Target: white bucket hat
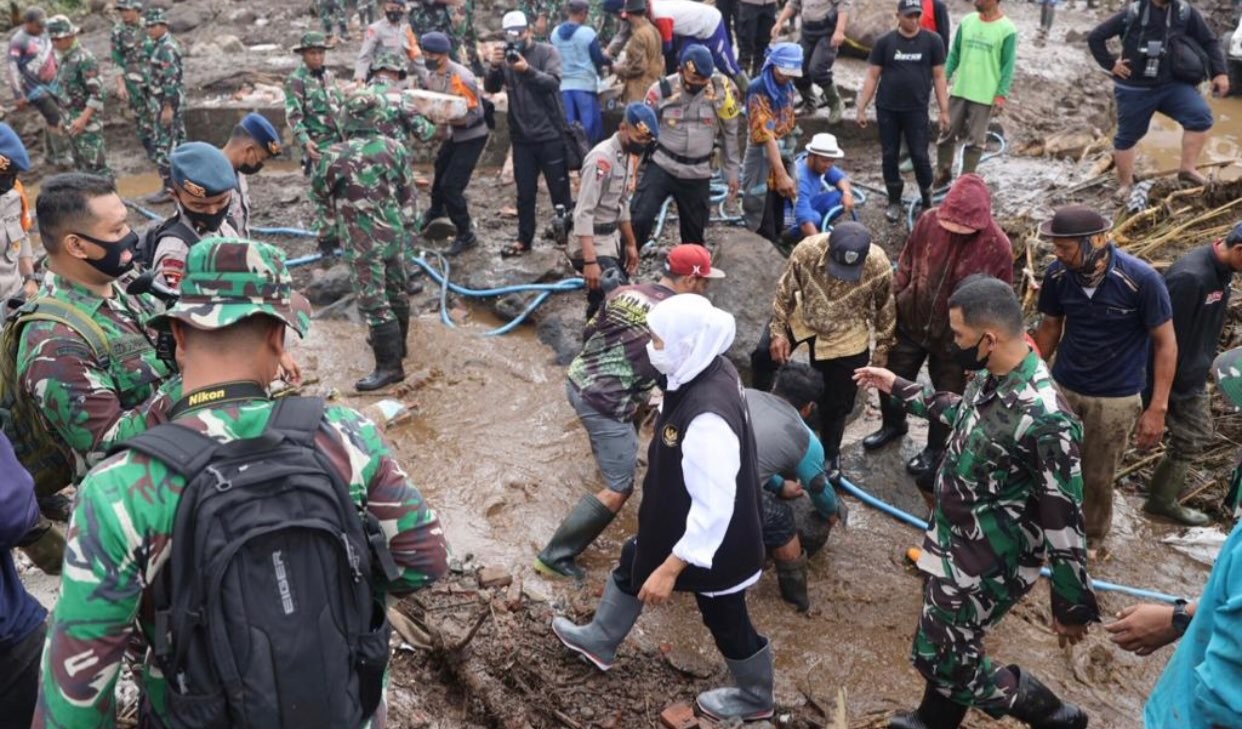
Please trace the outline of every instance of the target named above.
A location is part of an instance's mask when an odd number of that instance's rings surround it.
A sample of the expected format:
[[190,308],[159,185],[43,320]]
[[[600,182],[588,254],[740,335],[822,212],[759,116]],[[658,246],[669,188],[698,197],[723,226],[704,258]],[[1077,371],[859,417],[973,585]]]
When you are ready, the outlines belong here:
[[806,147],[806,153],[836,159],[844,157],[844,153],[839,146],[835,135],[828,133],[819,133],[814,135]]

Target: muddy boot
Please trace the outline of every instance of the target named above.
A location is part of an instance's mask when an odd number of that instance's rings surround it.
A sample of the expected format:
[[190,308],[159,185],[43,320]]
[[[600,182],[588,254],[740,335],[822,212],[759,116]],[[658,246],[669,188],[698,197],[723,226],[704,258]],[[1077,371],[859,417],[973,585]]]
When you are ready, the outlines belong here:
[[968,708],[944,696],[929,683],[925,688],[925,692],[920,705],[916,711],[897,715],[890,719],[887,729],[957,729],[966,715]]
[[907,473],[916,478],[923,476],[929,472],[934,470],[939,463],[942,453],[936,449],[926,445],[919,453],[907,461],[906,466]]
[[840,123],[843,117],[844,111],[844,102],[835,83],[830,83],[825,89],[824,101],[830,110],[828,121],[829,125],[835,125]]
[[899,202],[889,202],[885,210],[885,218],[890,223],[896,223],[900,221],[904,211],[902,204]]
[[38,522],[23,538],[18,545],[35,566],[45,573],[53,576],[61,574],[66,544],[66,540],[58,527],[45,517],[41,517]]
[[400,357],[403,361],[408,355],[408,339],[410,323],[410,310],[406,301],[407,306],[403,307],[391,307],[397,321],[400,332]]
[[1165,517],[1188,526],[1203,526],[1210,521],[1209,517],[1201,512],[1181,505],[1178,500],[1179,495],[1186,483],[1190,466],[1189,462],[1165,457],[1154,471],[1149,488],[1149,494],[1143,508],[1145,512]]
[[932,188],[920,188],[920,203],[922,206],[923,210],[928,210],[932,208],[934,203],[933,204]]
[[643,604],[635,596],[627,595],[618,588],[610,574],[591,623],[580,627],[565,618],[555,618],[552,623],[552,630],[566,647],[582,656],[602,671],[607,671],[614,665],[616,649],[628,634],[642,611]]
[[459,233],[456,226],[448,218],[442,217],[436,217],[427,220],[420,231],[423,237],[430,240],[446,240]]
[[739,660],[725,659],[737,687],[711,690],[697,695],[696,704],[700,712],[715,721],[741,718],[744,722],[770,718],[774,712],[774,698],[773,694],[774,672],[770,643],[766,643],[762,649],[747,659]]
[[478,242],[477,237],[473,231],[467,231],[465,234],[459,235],[455,238],[445,255],[452,257],[456,256],[476,246]]
[[904,186],[901,182],[896,184],[886,184],[886,191],[888,202],[885,213],[886,220],[891,223],[895,223],[900,220],[903,212],[901,197],[904,190]]
[[798,559],[787,561],[776,561],[776,567],[780,594],[785,601],[794,605],[798,612],[805,613],[809,608],[807,558],[805,552]]
[[1016,665],[1011,665],[1007,667],[1019,676],[1017,695],[1008,715],[1027,723],[1034,729],[1085,729],[1088,725],[1088,716],[1079,707],[1062,701],[1038,680]]
[[585,575],[585,571],[574,563],[574,559],[591,544],[614,519],[615,515],[593,495],[587,495],[582,497],[560,525],[547,545],[538,555],[533,566],[539,573],[552,577],[571,577],[580,581]]
[[356,390],[360,392],[373,391],[402,381],[405,376],[401,359],[400,326],[395,320],[371,328],[370,341],[376,364],[373,372],[355,383]]
[[963,151],[963,159],[961,173],[964,174],[975,172],[981,160],[983,150],[967,146]]
[[882,395],[881,400],[882,428],[870,434],[863,439],[863,446],[865,450],[876,450],[902,438],[907,433],[908,427],[901,406]]

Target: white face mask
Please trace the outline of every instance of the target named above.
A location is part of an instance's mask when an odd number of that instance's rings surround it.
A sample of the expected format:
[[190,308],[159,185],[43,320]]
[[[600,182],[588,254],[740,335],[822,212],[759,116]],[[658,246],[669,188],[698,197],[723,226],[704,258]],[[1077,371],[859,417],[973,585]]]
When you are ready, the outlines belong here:
[[672,370],[667,351],[662,349],[655,349],[653,343],[648,341],[646,345],[646,349],[649,361],[654,368],[662,374],[668,375]]

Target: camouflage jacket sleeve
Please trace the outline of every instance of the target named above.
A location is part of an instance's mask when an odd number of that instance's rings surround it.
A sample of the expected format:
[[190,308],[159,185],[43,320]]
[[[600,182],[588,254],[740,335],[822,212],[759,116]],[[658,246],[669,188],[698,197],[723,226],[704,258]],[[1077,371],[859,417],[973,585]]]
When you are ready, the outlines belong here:
[[397,186],[398,194],[398,200],[401,206],[401,213],[404,220],[411,221],[417,218],[416,201],[416,190],[413,172],[413,162],[411,156],[404,145],[397,147],[398,151],[395,168],[400,179]]
[[1035,495],[1051,572],[1051,612],[1061,624],[1078,625],[1100,621],[1099,608],[1087,569],[1086,535],[1082,511],[1083,485],[1080,463],[1081,426],[1071,419],[1058,416],[1038,425],[1026,436],[1024,446],[1030,449],[1035,470],[1033,476],[1037,491]]
[[327,448],[328,458],[350,469],[350,484],[365,484],[367,509],[378,518],[388,539],[388,546],[401,573],[397,580],[382,586],[390,594],[401,595],[423,588],[447,572],[447,545],[437,516],[393,457],[374,424],[357,412],[347,408],[335,407],[327,409],[325,417],[341,438],[337,452]]
[[333,168],[333,163],[337,155],[331,150],[327,150],[321,156],[318,162],[318,174],[310,175],[311,187],[310,194],[314,202],[330,213],[335,213],[335,202],[332,190],[335,184],[336,173]]
[[176,109],[180,102],[182,78],[182,72],[180,52],[172,42],[166,41],[157,46],[151,58],[151,73],[150,88],[153,96],[159,100],[162,105],[169,105]]
[[938,420],[949,426],[953,425],[962,401],[962,396],[949,392],[934,392],[931,387],[926,388],[897,376],[892,388],[892,395],[904,408],[910,414],[930,420]]
[[124,36],[120,25],[114,25],[111,31],[110,38],[111,60],[124,74],[125,69]]
[[295,73],[287,78],[284,84],[286,120],[298,146],[303,148],[309,142],[310,138],[305,126],[305,80]]
[[86,55],[82,59],[78,68],[81,83],[87,95],[86,107],[95,110],[96,114],[102,114],[104,107],[104,90],[99,71],[99,62],[91,55]]
[[85,457],[88,466],[112,446],[145,431],[155,424],[165,421],[167,410],[180,395],[180,378],[176,377],[164,382],[154,394],[134,408],[124,409],[117,395],[121,387],[110,370],[100,367],[89,348],[69,327],[58,323],[34,322],[24,328],[18,354],[17,366],[21,386],[43,414],[50,429],[73,454]]

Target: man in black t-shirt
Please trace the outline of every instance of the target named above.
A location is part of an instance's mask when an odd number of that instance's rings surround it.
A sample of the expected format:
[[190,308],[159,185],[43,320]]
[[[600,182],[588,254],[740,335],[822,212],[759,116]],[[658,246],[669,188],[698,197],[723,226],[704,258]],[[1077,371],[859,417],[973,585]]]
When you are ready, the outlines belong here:
[[899,169],[899,155],[903,135],[909,149],[924,209],[930,209],[933,174],[928,152],[929,128],[927,109],[931,90],[934,84],[939,111],[938,124],[943,130],[948,124],[948,93],[944,66],[946,55],[944,43],[940,36],[921,27],[922,0],[898,0],[897,29],[881,37],[870,52],[868,73],[857,106],[857,123],[866,128],[866,108],[875,96],[882,152],[882,168],[889,204],[885,215],[890,222],[896,222],[902,216],[901,198],[904,186]]

